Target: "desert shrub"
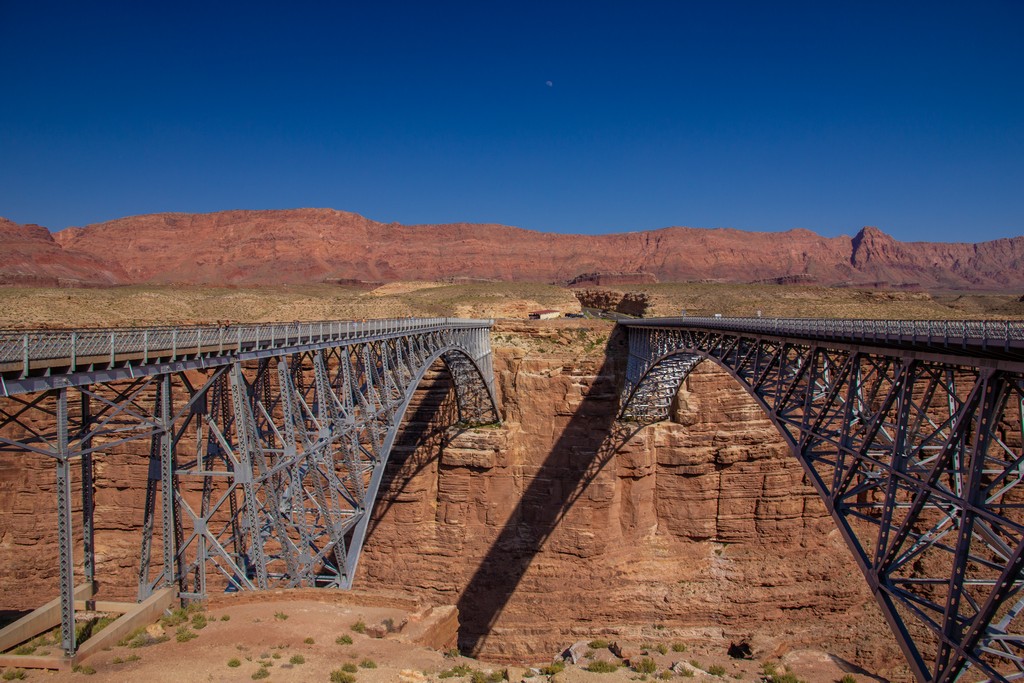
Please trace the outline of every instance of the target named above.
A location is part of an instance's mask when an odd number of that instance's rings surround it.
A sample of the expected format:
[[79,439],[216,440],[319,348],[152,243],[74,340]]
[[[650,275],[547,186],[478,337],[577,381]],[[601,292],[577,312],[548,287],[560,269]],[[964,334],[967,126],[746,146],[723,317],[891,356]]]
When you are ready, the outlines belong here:
[[668,647],[663,643],[659,643],[655,648],[659,653],[663,655],[667,654],[668,650]]
[[288,619],[289,618],[287,614],[283,612],[276,612],[274,615],[274,619],[283,621]]
[[657,666],[654,660],[648,657],[644,657],[632,665],[635,672],[646,674],[651,674],[656,672]]
[[726,672],[724,666],[718,665],[710,665],[707,670],[708,673],[714,676],[724,676]]
[[230,620],[230,615],[226,614],[222,615],[221,614],[220,621],[225,621],[225,622]]
[[72,671],[76,673],[80,673],[84,675],[92,675],[96,673],[96,670],[92,666],[84,665],[78,665],[73,667]]
[[208,621],[205,615],[201,613],[197,613],[192,616],[191,623],[192,628],[199,630],[203,629],[208,625]]
[[351,645],[353,642],[352,637],[346,634],[340,636],[335,639],[335,643],[339,645]]
[[294,665],[305,664],[305,659],[302,654],[295,654],[289,659],[289,663]]
[[310,637],[306,637],[303,642],[308,645],[311,645],[315,643],[315,642],[314,638]]
[[678,653],[685,652],[687,648],[686,644],[679,642],[675,642],[677,643],[673,643],[671,647],[672,651]]
[[593,639],[587,646],[595,650],[606,649],[609,645],[609,641],[602,639]]
[[227,666],[231,668],[237,668],[241,666],[241,661],[237,658],[233,658],[227,661]]
[[269,670],[265,668],[261,667],[251,675],[251,679],[255,680],[259,680],[269,678],[270,674]]
[[342,666],[342,671],[350,673],[354,673],[358,671],[358,667],[354,663],[348,662]]
[[331,683],[356,683],[356,677],[351,673],[339,669],[331,672],[330,677]]
[[553,662],[546,666],[541,668],[541,673],[548,675],[553,675],[558,673],[565,669],[565,665],[564,661],[559,660]]
[[590,663],[586,668],[587,671],[598,673],[611,673],[618,670],[618,665],[615,663],[602,660],[597,660]]
[[851,674],[845,674],[840,681],[840,683],[856,683],[856,677]]
[[366,625],[364,621],[360,619],[351,626],[351,630],[355,632],[360,634],[364,634],[366,630]]
[[450,669],[443,671],[438,674],[438,678],[443,679],[472,675],[473,669],[465,665],[460,664]]
[[6,681],[17,680],[21,680],[25,679],[27,674],[25,670],[15,668],[17,669],[8,669],[4,671],[2,675],[2,679]]
[[177,629],[175,638],[177,642],[182,643],[190,641],[199,635],[192,631],[186,626],[182,626]]
[[21,645],[14,650],[14,655],[31,655],[35,653],[37,649],[37,646],[31,643],[27,643],[22,645]]
[[359,667],[367,669],[373,669],[377,668],[377,664],[373,659],[365,658],[359,663]]

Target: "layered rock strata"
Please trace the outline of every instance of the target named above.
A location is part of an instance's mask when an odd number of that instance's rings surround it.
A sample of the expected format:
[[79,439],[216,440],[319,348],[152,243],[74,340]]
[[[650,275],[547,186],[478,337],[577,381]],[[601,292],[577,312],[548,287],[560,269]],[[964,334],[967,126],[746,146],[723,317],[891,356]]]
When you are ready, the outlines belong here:
[[[417,280],[568,282],[582,273],[629,274],[664,282],[798,282],[803,284],[1003,290],[1024,287],[1024,236],[981,243],[903,243],[875,228],[865,227],[854,236],[826,238],[803,228],[780,232],[750,232],[732,229],[676,227],[617,234],[583,235],[544,233],[491,224],[400,225],[380,223],[352,213],[327,209],[297,209],[273,211],[229,211],[207,214],[158,214],[135,216],[63,231],[54,235],[0,220],[0,243],[6,251],[41,255],[0,265],[0,281],[28,284],[75,266],[68,278],[100,284],[289,284],[320,282]],[[600,277],[601,284],[614,284],[615,274]]]

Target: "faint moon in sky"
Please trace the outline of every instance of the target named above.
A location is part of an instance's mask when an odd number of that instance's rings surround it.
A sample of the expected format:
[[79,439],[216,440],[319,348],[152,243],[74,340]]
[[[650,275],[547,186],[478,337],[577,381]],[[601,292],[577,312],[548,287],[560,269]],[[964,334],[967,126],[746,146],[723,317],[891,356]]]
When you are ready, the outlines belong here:
[[553,86],[553,82],[551,80],[547,80],[546,83],[546,84],[548,87],[552,87]]

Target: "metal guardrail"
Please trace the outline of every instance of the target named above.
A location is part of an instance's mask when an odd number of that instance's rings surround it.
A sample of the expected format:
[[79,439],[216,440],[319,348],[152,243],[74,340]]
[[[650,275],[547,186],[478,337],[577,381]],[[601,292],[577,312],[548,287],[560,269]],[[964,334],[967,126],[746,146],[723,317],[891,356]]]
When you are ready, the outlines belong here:
[[362,321],[325,321],[247,325],[51,330],[0,331],[0,365],[20,367],[22,377],[28,376],[33,363],[62,360],[70,372],[77,371],[79,363],[94,365],[100,361],[114,366],[122,356],[141,356],[142,364],[156,358],[174,360],[184,351],[189,356],[205,355],[212,356],[227,355],[254,348],[269,349],[331,341],[358,340],[376,336],[408,333],[441,327],[489,327],[494,321],[451,318],[406,318]]
[[902,340],[933,344],[972,346],[1024,347],[1024,321],[994,320],[888,320],[854,319],[768,318],[747,318],[694,316],[621,321],[621,325],[652,327],[690,327],[787,336],[839,339],[853,339],[865,341],[891,341]]

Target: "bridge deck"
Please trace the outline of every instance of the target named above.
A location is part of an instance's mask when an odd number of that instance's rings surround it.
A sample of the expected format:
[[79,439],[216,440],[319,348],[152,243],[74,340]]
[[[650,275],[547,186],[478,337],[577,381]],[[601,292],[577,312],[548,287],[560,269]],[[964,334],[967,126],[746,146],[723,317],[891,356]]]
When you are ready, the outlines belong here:
[[450,318],[409,318],[363,321],[323,321],[250,325],[0,331],[0,396],[144,375],[165,370],[169,363],[177,370],[223,365],[234,359],[299,351],[324,346],[341,345],[385,337],[435,330],[443,327],[480,328],[490,327],[493,321]]
[[698,329],[717,332],[728,332],[767,337],[825,341],[835,344],[852,344],[931,353],[949,358],[966,357],[1024,362],[1024,321],[994,320],[922,320],[818,319],[783,318],[734,318],[687,316],[618,321],[620,325],[630,328]]

